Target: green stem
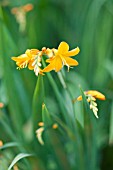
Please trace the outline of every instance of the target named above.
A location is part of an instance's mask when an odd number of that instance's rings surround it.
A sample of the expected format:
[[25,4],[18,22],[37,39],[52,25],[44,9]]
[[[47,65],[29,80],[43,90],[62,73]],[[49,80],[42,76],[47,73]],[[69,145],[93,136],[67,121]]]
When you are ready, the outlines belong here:
[[[69,114],[68,116],[68,111],[66,107],[63,99],[55,82],[53,78],[50,73],[47,73],[47,76],[50,83],[54,91],[59,104],[61,110],[64,118],[66,122],[66,124],[68,124],[69,125],[71,129],[73,129],[72,124],[72,119],[71,121]],[[45,68],[46,65],[44,61],[42,59],[42,62]]]

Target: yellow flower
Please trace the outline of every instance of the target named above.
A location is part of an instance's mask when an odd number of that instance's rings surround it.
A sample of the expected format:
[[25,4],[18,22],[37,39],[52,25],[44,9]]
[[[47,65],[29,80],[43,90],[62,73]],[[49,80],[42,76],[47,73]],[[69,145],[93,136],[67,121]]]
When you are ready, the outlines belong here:
[[72,66],[77,66],[78,64],[79,63],[75,60],[69,57],[77,55],[79,52],[80,51],[78,47],[70,51],[69,50],[69,45],[65,42],[61,42],[58,48],[58,50],[54,49],[53,48],[53,53],[54,53],[52,57],[46,60],[46,62],[51,63],[48,66],[43,69],[43,72],[48,72],[52,70],[56,70],[54,71],[57,72],[61,70],[64,65],[66,65],[68,68],[69,71],[69,67]]
[[23,54],[17,57],[12,57],[12,60],[16,61],[16,65],[20,68],[26,68],[28,64],[28,66],[29,69],[33,69],[32,64],[34,61],[34,56],[36,56],[38,54],[39,50],[35,49],[30,49],[32,50],[27,49],[25,53],[26,54]]
[[16,61],[16,65],[19,66],[16,68],[23,69],[21,68],[26,68],[28,65],[29,70],[33,70],[33,68],[35,73],[38,77],[38,74],[43,74],[41,68],[40,69],[41,65],[41,58],[40,54],[41,52],[39,50],[35,49],[30,49],[32,50],[27,49],[25,53],[26,54],[23,54],[17,57],[12,57],[12,60]]
[[[87,96],[91,95],[91,96],[100,100],[105,100],[105,96],[101,93],[95,90],[88,90],[90,91],[86,91],[83,93]],[[80,96],[76,99],[79,101],[83,100],[82,99],[82,96]]]

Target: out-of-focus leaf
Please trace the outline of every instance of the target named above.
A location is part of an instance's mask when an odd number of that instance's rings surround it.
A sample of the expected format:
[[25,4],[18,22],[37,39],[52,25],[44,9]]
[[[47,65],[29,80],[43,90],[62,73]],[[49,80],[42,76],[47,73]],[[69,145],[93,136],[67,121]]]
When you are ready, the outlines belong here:
[[8,170],[12,170],[10,169],[20,160],[24,158],[33,156],[33,154],[23,153],[18,154],[15,158],[14,158],[12,162],[8,168]]
[[[89,108],[89,106],[83,91],[82,88],[80,88],[82,96],[82,104],[83,104],[82,108],[83,106],[82,110],[83,108],[82,114],[84,121],[84,127],[83,125],[84,128],[87,127],[87,124],[89,127],[90,123],[90,112],[91,112]],[[90,128],[89,130],[91,130]]]
[[42,105],[44,102],[44,89],[43,76],[41,75],[39,75],[36,86],[34,93],[33,100],[32,114],[34,115],[32,115],[33,119],[33,126],[34,130],[36,130],[38,126],[38,122],[42,121]]
[[113,68],[113,62],[109,60],[107,60],[106,63],[105,67],[108,72],[112,78],[113,80],[113,72],[111,68]]
[[[58,118],[56,116],[52,115],[52,116],[54,119],[58,124],[59,125],[60,125],[67,134],[70,139],[75,142],[76,142],[76,136],[72,130],[70,129],[69,128],[67,125]],[[59,132],[61,130],[60,127],[59,128]],[[61,132],[62,132],[63,131],[61,131]]]
[[54,131],[56,130],[52,129],[52,123],[53,121],[50,115],[50,114],[47,109],[44,103],[42,110],[43,115],[43,119],[46,130],[45,132],[46,137],[45,141],[46,140],[45,144],[49,144],[50,148],[51,146],[51,151],[54,155],[57,161],[58,165],[59,168],[63,170],[69,170],[70,168],[70,167],[67,157],[66,152],[64,150],[63,144],[61,142],[58,136],[58,133]]
[[5,132],[12,140],[16,140],[16,136],[13,131],[10,125],[9,121],[5,115],[5,114],[1,112],[3,111],[0,111],[0,123],[2,126],[3,129],[4,127]]
[[[96,134],[96,126],[95,128],[96,124],[96,120],[95,122],[96,119],[93,114],[89,107],[89,106],[83,91],[82,88],[80,88],[82,97],[82,112],[84,123],[83,129],[83,133],[81,135],[83,142],[85,158],[83,159],[85,159],[85,163],[86,169],[96,169],[97,167],[97,165],[95,161],[96,161],[97,148],[97,144],[95,136]],[[90,164],[88,164],[89,160],[90,158]]]
[[111,110],[110,121],[110,126],[109,129],[110,127],[109,138],[109,144],[113,144],[113,102],[112,104]]
[[[58,87],[56,82],[53,78],[51,73],[46,73],[49,81],[53,90],[55,94],[55,96],[58,102],[59,107],[61,111],[61,113],[66,123],[72,128],[72,121],[71,123],[72,119],[71,121],[72,118],[70,116],[70,112],[68,111],[68,107],[66,107],[64,98],[63,97],[60,92],[60,89]],[[44,61],[43,59],[43,63],[44,67],[46,66]],[[64,115],[67,114],[67,116]],[[73,118],[73,115],[72,116]]]
[[63,76],[62,72],[58,72],[57,75],[61,84],[62,84],[63,88],[66,88],[66,83]]
[[[81,107],[80,102],[77,102],[73,103],[72,101],[77,98],[80,94],[79,93],[79,85],[83,86],[86,89],[88,89],[88,86],[84,78],[74,70],[73,71],[69,70],[71,71],[66,74],[68,75],[65,75],[65,79],[67,87],[68,87],[68,91],[70,94],[71,99],[68,99],[70,98],[66,95],[64,98],[65,102],[69,103],[67,101],[70,101],[72,103],[70,104],[69,105],[69,109],[72,109],[73,109],[74,113],[73,113],[75,117],[80,124],[83,125],[83,117],[81,113],[80,114],[81,110]],[[66,101],[66,98],[68,100]],[[71,108],[70,107],[71,105]]]
[[[0,8],[0,19],[1,17],[0,24],[0,58],[3,62],[3,78],[7,95],[8,99],[8,107],[11,113],[10,115],[13,122],[14,129],[18,131],[17,136],[18,134],[21,138],[22,136],[22,129],[21,129],[25,120],[28,119],[28,115],[30,115],[30,105],[29,101],[28,92],[27,94],[25,88],[23,85],[22,80],[19,73],[12,69],[12,62],[10,56],[15,52],[13,51],[17,51],[17,47],[15,43],[12,38],[10,33],[6,26],[4,16],[2,10],[2,8]],[[17,122],[18,119],[18,124]],[[6,45],[7,43],[7,47]],[[11,50],[8,50],[9,49]]]
[[44,126],[47,127],[52,126],[53,121],[52,120],[51,116],[46,107],[44,103],[43,102],[42,109],[42,119],[44,123]]
[[18,146],[20,145],[16,142],[10,142],[8,143],[7,143],[0,147],[0,150],[5,149],[12,147]]

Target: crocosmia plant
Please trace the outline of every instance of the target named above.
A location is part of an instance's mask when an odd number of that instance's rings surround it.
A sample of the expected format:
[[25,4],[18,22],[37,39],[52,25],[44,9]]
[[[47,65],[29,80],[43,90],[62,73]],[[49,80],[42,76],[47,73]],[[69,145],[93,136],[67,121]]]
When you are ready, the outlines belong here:
[[81,1],[77,0],[59,1],[52,0],[42,1],[37,1],[33,0],[28,2],[25,0],[19,1],[1,0],[0,3],[0,127],[1,131],[0,136],[0,170],[113,170],[113,99],[113,50],[112,46],[113,36],[113,0]]

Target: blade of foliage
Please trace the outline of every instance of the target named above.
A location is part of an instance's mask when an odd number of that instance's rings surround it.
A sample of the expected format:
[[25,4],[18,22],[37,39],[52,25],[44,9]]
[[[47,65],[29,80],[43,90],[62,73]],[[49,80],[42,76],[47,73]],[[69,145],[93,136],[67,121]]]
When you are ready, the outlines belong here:
[[8,143],[7,143],[0,147],[0,150],[5,149],[12,147],[19,146],[19,143],[15,142],[10,142]]
[[59,166],[59,168],[63,170],[63,169],[68,170],[70,169],[70,166],[68,160],[66,156],[66,153],[65,153],[63,145],[60,140],[58,136],[58,134],[53,128],[52,130],[52,125],[53,121],[50,115],[50,114],[47,109],[45,105],[45,103],[42,108],[43,119],[46,130],[47,129],[45,133],[46,133],[46,141],[45,145],[47,143],[51,149],[51,151],[54,155],[56,159]]
[[14,158],[12,162],[8,168],[8,170],[12,170],[10,169],[20,160],[24,158],[33,156],[33,154],[23,153],[18,154],[15,158]]
[[[97,125],[96,124],[95,119],[96,119],[93,114],[89,107],[89,106],[83,91],[82,88],[80,88],[82,97],[82,112],[84,121],[84,125],[82,135],[81,133],[82,137],[81,135],[83,142],[82,140],[83,144],[85,157],[84,156],[85,160],[85,163],[86,169],[93,169],[97,168],[96,159],[97,149],[97,145],[95,136],[96,134],[95,129],[97,128],[93,127]],[[89,160],[90,158],[90,164],[88,164]]]
[[111,109],[110,122],[110,126],[109,139],[109,143],[112,144],[113,144],[113,102],[112,105]]
[[[22,131],[21,129],[25,120],[26,119],[27,119],[30,112],[29,106],[30,106],[25,88],[21,82],[21,87],[20,84],[21,78],[18,72],[14,71],[12,68],[12,62],[10,56],[15,52],[13,51],[17,51],[17,47],[11,36],[11,35],[8,29],[5,24],[5,21],[3,15],[2,8],[0,8],[0,17],[2,18],[0,21],[0,57],[3,62],[3,77],[8,98],[8,107],[11,113],[10,115],[13,122],[13,125],[14,127],[17,131],[20,137],[22,136]],[[9,49],[11,50],[7,50],[7,48]],[[16,95],[16,99],[15,101],[15,97]],[[6,43],[7,45],[7,46],[5,45]],[[18,124],[17,122],[18,119]],[[24,95],[24,99],[23,97]],[[21,116],[22,115],[24,116]]]
[[[70,115],[68,111],[68,108],[66,106],[62,96],[59,89],[58,88],[57,84],[56,83],[51,74],[52,73],[47,73],[47,76],[53,90],[55,94],[55,96],[58,102],[61,112],[66,123],[72,128],[73,128],[72,125],[72,121],[70,117]],[[45,68],[45,64],[43,60],[43,64]],[[64,115],[67,113],[67,116]]]
[[32,114],[33,118],[33,128],[36,130],[38,126],[38,122],[42,121],[42,105],[44,101],[44,89],[43,76],[41,75],[39,75],[36,85],[33,98],[33,103],[32,112],[33,116]]

